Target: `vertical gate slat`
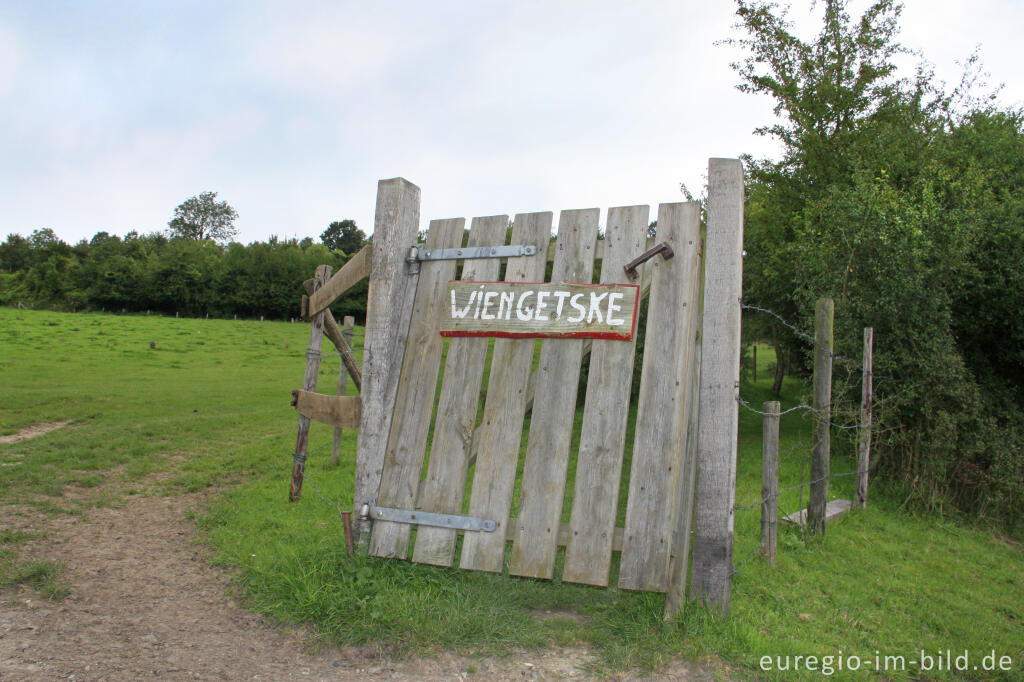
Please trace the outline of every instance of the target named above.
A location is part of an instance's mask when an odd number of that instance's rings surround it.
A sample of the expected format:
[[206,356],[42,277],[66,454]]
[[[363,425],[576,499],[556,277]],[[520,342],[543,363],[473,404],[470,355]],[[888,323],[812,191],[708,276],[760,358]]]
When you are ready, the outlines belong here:
[[[497,527],[494,532],[466,532],[459,566],[464,569],[501,572],[504,554],[506,527],[517,467],[528,385],[535,343],[534,339],[513,339],[497,338],[494,344],[483,422],[477,436],[480,442],[469,504],[469,515],[496,521]],[[538,282],[544,278],[547,244],[549,240],[552,218],[551,212],[516,215],[511,244],[538,245],[537,254],[508,259],[505,281]]]
[[[439,335],[440,315],[446,284],[454,275],[456,262],[452,260],[422,262],[413,309],[392,426],[385,457],[385,466],[377,499],[378,506],[409,509],[413,507],[423,462],[444,339]],[[410,531],[408,523],[376,522],[373,527],[369,553],[374,556],[405,558],[408,550]],[[427,249],[443,249],[457,247],[461,242],[465,220],[460,218],[431,221],[426,243]]]
[[[513,575],[551,579],[553,572],[571,442],[583,348],[583,339],[545,339],[542,344],[534,395],[534,407],[528,439],[510,570]],[[591,283],[600,209],[564,210],[560,217],[551,282]]]
[[[563,580],[607,587],[623,459],[635,349],[635,337],[631,342],[599,340],[593,342],[575,480],[572,511]],[[644,251],[649,214],[649,206],[612,208],[608,215],[601,280],[604,284],[625,282],[624,265]],[[648,267],[640,270],[645,276]]]
[[652,278],[641,380],[619,580],[619,588],[665,592],[668,587],[669,562],[676,519],[677,487],[683,462],[685,428],[689,408],[686,397],[696,335],[696,314],[686,314],[698,308],[700,241],[698,204],[691,203],[663,204],[659,207],[657,241],[668,241],[676,255],[669,261],[652,260]]
[[[420,494],[418,508],[431,512],[456,513],[461,511],[474,429],[488,345],[488,338],[451,338],[447,353],[444,376],[438,406],[428,470]],[[443,566],[452,566],[457,532],[453,529],[422,526],[418,529],[412,561]],[[504,244],[508,215],[473,219],[468,242],[469,247]],[[500,260],[488,258],[465,260],[461,277],[463,281],[496,281],[499,275]]]

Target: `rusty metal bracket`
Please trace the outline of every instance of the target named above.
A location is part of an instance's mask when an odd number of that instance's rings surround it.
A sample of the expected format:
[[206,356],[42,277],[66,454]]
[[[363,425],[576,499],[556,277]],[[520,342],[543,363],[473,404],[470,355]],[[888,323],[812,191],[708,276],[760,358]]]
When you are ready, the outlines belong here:
[[663,242],[648,250],[624,266],[625,273],[630,280],[636,280],[638,276],[637,267],[643,263],[661,253],[665,260],[671,259],[674,255],[672,248],[667,242]]

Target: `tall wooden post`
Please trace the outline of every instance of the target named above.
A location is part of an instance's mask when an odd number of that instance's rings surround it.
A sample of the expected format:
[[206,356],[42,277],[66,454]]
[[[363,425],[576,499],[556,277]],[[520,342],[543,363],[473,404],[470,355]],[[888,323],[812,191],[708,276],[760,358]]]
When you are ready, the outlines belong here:
[[[373,239],[372,267],[369,284],[366,327],[363,351],[362,411],[358,438],[354,498],[355,509],[358,513],[363,504],[375,499],[380,485],[414,299],[419,273],[410,272],[405,259],[416,240],[419,224],[420,188],[402,178],[379,181]],[[359,542],[367,540],[360,533]]]
[[861,509],[865,509],[868,491],[868,472],[870,461],[872,418],[873,384],[873,328],[864,328],[862,380],[862,393],[858,455],[858,471],[856,489],[856,503]]
[[740,352],[744,183],[742,163],[735,159],[711,159],[709,163],[709,186],[705,251],[705,268],[696,497],[691,587],[693,599],[727,613],[730,607],[733,543]]
[[[338,349],[341,357],[339,372],[337,395],[346,395],[349,375],[345,358],[346,349]],[[341,427],[334,427],[332,447],[331,464],[336,467],[340,461],[340,447],[342,436],[342,431]],[[350,349],[352,346],[352,340],[354,333],[354,316],[345,316],[343,320],[342,337]]]
[[768,563],[775,566],[777,549],[778,495],[778,464],[780,419],[781,407],[779,401],[768,401],[763,404],[763,452],[762,471],[761,548]]
[[806,522],[808,532],[812,535],[824,536],[830,471],[830,438],[834,303],[831,298],[823,298],[816,303],[815,323],[814,412],[813,447],[810,491]]
[[[319,313],[311,319],[310,338],[307,354],[307,361],[302,390],[315,393],[320,363],[320,352],[322,344],[324,325],[324,313]],[[297,501],[301,496],[310,424],[310,419],[300,414],[298,420],[298,428],[295,452],[293,456],[293,467],[289,493],[289,502]],[[326,264],[316,268],[313,286],[314,290],[324,285],[331,276],[332,268]]]

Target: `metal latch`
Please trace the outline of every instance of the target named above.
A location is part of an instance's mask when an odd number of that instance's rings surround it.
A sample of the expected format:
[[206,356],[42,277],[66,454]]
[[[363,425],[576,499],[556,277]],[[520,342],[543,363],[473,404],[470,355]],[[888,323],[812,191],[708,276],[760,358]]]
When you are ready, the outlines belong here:
[[672,248],[667,242],[662,242],[642,254],[625,265],[624,268],[626,274],[630,280],[635,280],[638,276],[636,268],[643,263],[660,253],[662,254],[665,260],[671,259],[674,255]]
[[423,243],[411,246],[406,260],[411,275],[419,272],[419,265],[423,261],[488,258],[503,258],[525,256],[530,256],[537,253],[537,247],[533,245],[512,245],[472,247],[444,249],[427,249]]
[[372,520],[377,520],[446,528],[469,531],[493,532],[496,527],[496,521],[455,514],[449,514],[382,507],[378,507],[370,503],[369,515]]

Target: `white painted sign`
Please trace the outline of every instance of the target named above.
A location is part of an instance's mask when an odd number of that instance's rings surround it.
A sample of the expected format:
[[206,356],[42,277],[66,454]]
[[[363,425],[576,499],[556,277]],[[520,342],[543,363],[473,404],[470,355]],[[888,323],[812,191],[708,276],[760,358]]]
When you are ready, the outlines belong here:
[[628,284],[595,285],[583,284],[479,282],[451,281],[448,286],[444,315],[440,328],[440,335],[454,337],[473,336],[523,338],[542,337],[591,338],[629,340],[633,338],[639,302],[639,286]]

